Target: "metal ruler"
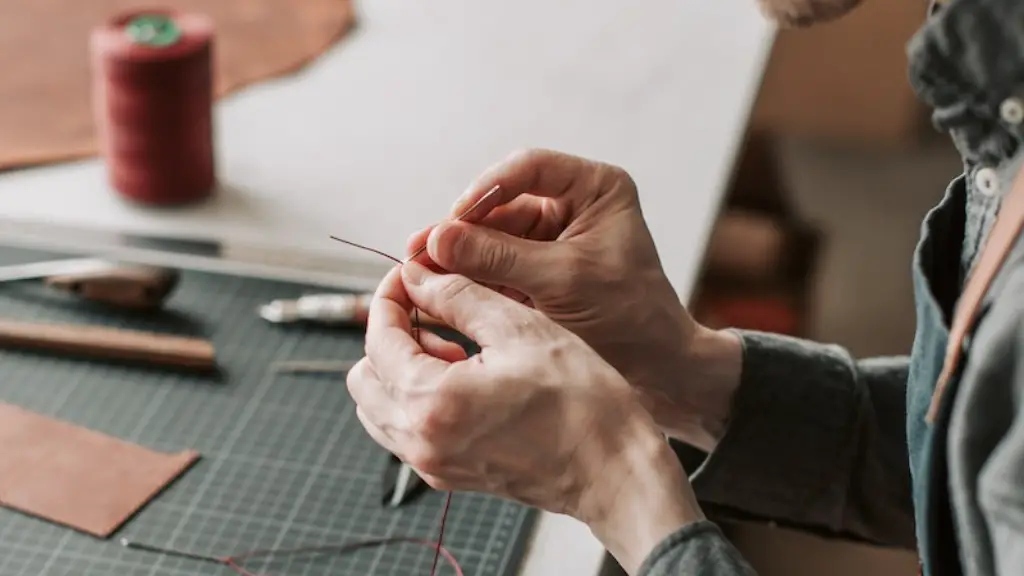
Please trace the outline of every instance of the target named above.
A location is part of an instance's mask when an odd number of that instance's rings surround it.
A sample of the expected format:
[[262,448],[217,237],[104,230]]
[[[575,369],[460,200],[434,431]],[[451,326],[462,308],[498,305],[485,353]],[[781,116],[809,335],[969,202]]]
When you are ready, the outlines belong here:
[[[151,265],[213,273],[298,283],[342,290],[365,291],[373,290],[391,266],[386,261],[378,264],[305,250],[271,245],[244,244],[221,239],[179,238],[149,235],[131,231],[104,230],[61,224],[0,218],[0,245],[85,255],[128,263]],[[332,241],[325,238],[325,247]]]

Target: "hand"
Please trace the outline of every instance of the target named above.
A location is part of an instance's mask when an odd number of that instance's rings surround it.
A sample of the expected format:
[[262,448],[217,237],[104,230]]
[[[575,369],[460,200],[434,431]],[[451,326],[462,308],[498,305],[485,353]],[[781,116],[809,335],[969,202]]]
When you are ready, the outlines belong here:
[[738,381],[740,359],[739,342],[730,335],[701,328],[686,311],[664,273],[655,245],[642,215],[636,185],[625,171],[616,167],[550,151],[536,150],[516,154],[485,172],[452,207],[452,217],[462,213],[496,185],[500,187],[499,206],[483,217],[474,213],[479,225],[450,221],[418,233],[409,239],[409,253],[426,244],[431,266],[477,280],[533,307],[583,339],[645,395],[643,401],[662,429],[709,451],[723,431],[728,415],[732,391]]
[[780,26],[802,28],[817,24],[835,20],[849,12],[860,4],[862,0],[758,0],[758,4],[765,15]]
[[[361,422],[374,440],[417,470],[428,484],[436,488],[485,492],[574,517],[587,523],[624,565],[637,566],[656,543],[683,524],[702,518],[685,475],[670,448],[623,378],[577,337],[536,311],[505,298],[461,276],[437,274],[414,262],[393,270],[382,283],[371,305],[366,338],[367,355],[349,373],[347,382]],[[423,332],[419,343],[411,331],[410,312],[414,305],[476,340],[482,352],[468,359],[451,345]]]

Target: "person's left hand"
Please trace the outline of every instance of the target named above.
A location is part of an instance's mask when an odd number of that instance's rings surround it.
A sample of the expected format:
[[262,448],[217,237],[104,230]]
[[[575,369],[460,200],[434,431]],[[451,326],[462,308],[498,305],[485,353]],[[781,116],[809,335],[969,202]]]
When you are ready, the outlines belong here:
[[[642,408],[628,382],[579,338],[538,312],[458,275],[441,275],[413,262],[395,268],[383,281],[371,304],[366,339],[367,355],[348,373],[348,388],[357,406],[357,416],[374,440],[414,468],[433,488],[485,492],[571,516],[586,522],[622,562],[636,564],[657,541],[681,525],[701,517],[682,468],[648,413]],[[409,320],[413,305],[475,340],[482,352],[468,359],[456,346],[424,331],[417,342]],[[645,518],[643,526],[636,526],[636,518]]]

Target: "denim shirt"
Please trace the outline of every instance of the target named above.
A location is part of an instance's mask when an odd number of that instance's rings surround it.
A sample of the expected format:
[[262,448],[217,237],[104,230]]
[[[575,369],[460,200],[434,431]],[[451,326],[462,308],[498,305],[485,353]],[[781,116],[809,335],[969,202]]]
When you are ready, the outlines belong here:
[[[908,44],[909,78],[917,94],[932,110],[935,127],[948,133],[963,157],[964,173],[950,183],[942,200],[926,216],[912,263],[917,320],[915,340],[909,357],[856,359],[841,347],[757,332],[740,331],[744,345],[743,373],[728,431],[691,480],[709,516],[772,522],[828,536],[917,550],[925,576],[1004,576],[1024,574],[1024,244],[1018,242],[989,290],[973,332],[968,335],[962,367],[949,384],[933,424],[924,421],[942,365],[955,305],[1006,194],[1022,165],[1021,140],[1024,128],[1024,0],[950,0],[931,6],[926,22]],[[652,551],[639,571],[642,576],[751,574],[755,573],[710,520],[681,528]]]

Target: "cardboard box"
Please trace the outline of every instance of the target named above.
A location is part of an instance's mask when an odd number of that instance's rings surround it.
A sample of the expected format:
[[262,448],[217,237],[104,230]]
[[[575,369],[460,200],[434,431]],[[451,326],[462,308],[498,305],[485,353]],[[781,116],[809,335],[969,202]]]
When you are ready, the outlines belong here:
[[752,126],[779,135],[793,135],[825,140],[901,146],[914,143],[931,132],[927,109],[918,100],[909,85],[906,51],[906,44],[926,18],[926,2],[904,1],[865,0],[863,5],[839,21],[799,30],[780,30],[767,66],[760,95],[752,115]]

